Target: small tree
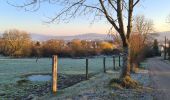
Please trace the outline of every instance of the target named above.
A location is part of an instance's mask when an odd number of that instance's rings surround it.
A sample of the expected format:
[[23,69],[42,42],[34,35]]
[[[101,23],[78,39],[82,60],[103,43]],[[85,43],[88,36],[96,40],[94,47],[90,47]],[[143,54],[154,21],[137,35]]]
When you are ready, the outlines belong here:
[[130,50],[131,52],[131,56],[130,54],[131,59],[130,64],[131,62],[131,71],[134,71],[132,72],[136,71],[136,68],[138,68],[140,63],[144,58],[142,57],[144,57],[143,53],[144,49],[145,48],[152,37],[150,33],[153,32],[154,28],[153,27],[153,22],[152,20],[147,18],[143,15],[138,15],[134,18],[133,27],[134,25],[133,30],[133,34],[131,36],[130,42],[131,46]]
[[[24,31],[20,31],[16,29],[12,29],[12,30],[5,31],[3,34],[3,38],[2,36],[4,42],[3,49],[4,47],[3,52],[3,54],[9,56],[14,56],[18,57],[22,56],[27,55],[27,56],[31,54],[30,53],[31,50],[30,49],[31,39],[29,34],[28,33]],[[29,53],[30,54],[26,54],[28,53]],[[26,50],[27,52],[25,52]]]
[[[150,41],[150,37],[151,39],[153,34],[149,34],[154,31],[153,20],[151,19],[146,18],[144,15],[137,15],[134,20],[134,24],[133,22],[134,26],[133,31],[137,33],[142,35],[143,39],[142,42],[144,43],[139,46],[143,46],[143,44],[145,44],[149,39]],[[157,35],[156,33],[155,35]]]

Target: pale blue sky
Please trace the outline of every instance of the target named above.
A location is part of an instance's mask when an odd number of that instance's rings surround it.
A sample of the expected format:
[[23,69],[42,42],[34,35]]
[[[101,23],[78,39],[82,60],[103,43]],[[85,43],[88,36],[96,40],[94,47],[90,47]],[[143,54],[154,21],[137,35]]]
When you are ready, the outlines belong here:
[[[44,24],[46,23],[42,22],[46,20],[45,16],[52,16],[56,13],[58,8],[54,5],[52,6],[47,4],[47,3],[42,6],[41,7],[37,12],[26,12],[22,9],[16,8],[12,6],[8,5],[5,1],[7,0],[0,0],[0,32],[2,32],[6,30],[15,28],[18,29],[27,31],[33,33],[51,34],[54,35],[70,35],[86,33],[107,33],[109,28],[110,28],[110,24],[106,23],[105,21],[101,21],[96,23],[92,25],[89,24],[90,20],[87,19],[89,18],[85,18],[81,17],[74,20],[69,23],[64,23],[56,24],[58,23],[50,24]],[[170,0],[141,0],[141,3],[136,7],[134,15],[139,14],[143,14],[148,18],[152,19],[154,22],[156,32],[157,31],[170,31],[170,28],[166,22],[166,18],[170,13]]]

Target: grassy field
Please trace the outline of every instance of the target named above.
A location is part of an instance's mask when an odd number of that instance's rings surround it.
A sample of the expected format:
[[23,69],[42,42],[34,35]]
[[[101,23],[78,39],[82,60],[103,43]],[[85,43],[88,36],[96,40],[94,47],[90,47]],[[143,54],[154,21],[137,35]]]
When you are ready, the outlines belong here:
[[[0,98],[7,98],[11,96],[11,98],[22,95],[23,96],[29,94],[33,90],[49,87],[50,86],[43,86],[47,84],[48,85],[51,83],[49,82],[28,82],[25,84],[20,84],[21,81],[25,82],[26,78],[25,76],[37,74],[51,74],[52,68],[52,59],[48,58],[40,58],[37,63],[35,58],[28,58],[16,59],[4,57],[0,57]],[[80,75],[85,74],[85,59],[79,59],[63,58],[59,58],[58,63],[58,72],[63,74],[70,75]],[[92,74],[102,73],[103,71],[103,57],[98,57],[96,58],[89,58],[89,73]],[[109,69],[113,69],[113,59],[109,57],[107,57],[106,60],[106,68]],[[116,66],[118,66],[118,58],[116,58]],[[29,91],[29,93],[25,93],[28,91]],[[50,90],[49,88],[47,91],[47,93],[49,89]]]
[[[49,58],[40,58],[37,63],[36,60],[36,59],[31,58],[17,59],[13,59],[1,57],[0,60],[0,83],[9,83],[14,82],[24,75],[32,74],[45,73],[43,74],[50,73],[51,73],[52,60]],[[68,74],[85,74],[85,59],[79,59],[63,58],[59,58],[58,65],[58,71],[59,73]],[[101,57],[97,57],[99,58],[90,58],[89,61],[89,73],[94,73],[102,72],[103,70],[103,58]],[[108,58],[110,57],[106,58],[106,68],[113,68],[112,58]],[[118,66],[118,58],[116,58],[116,66]]]

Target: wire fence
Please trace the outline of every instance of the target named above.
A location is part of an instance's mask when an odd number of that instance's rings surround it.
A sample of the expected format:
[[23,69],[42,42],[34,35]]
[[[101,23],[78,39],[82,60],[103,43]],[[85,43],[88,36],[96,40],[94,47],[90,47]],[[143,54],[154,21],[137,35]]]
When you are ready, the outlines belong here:
[[[23,75],[34,74],[45,74],[49,73],[49,75],[52,71],[51,72],[52,64],[52,59],[50,58],[40,58],[36,63],[36,58],[19,58],[19,59],[4,57],[6,58],[2,57],[0,59],[0,76],[1,82],[10,80],[12,79],[17,80],[17,77],[19,77]],[[106,57],[101,57],[87,58],[81,59],[63,58],[59,58],[58,61],[58,73],[70,75],[69,74],[79,75],[82,74],[86,74],[86,59],[88,59],[88,73],[93,75],[96,74],[100,73],[104,71],[103,59],[105,58],[105,66],[106,70],[114,70],[114,66],[115,66],[116,69],[120,67],[122,64],[122,57],[116,56],[114,57],[115,59],[115,65],[114,65],[113,56],[104,56]],[[5,78],[7,80],[2,80]],[[6,76],[8,77],[3,77]]]
[[[57,85],[56,85],[58,89],[62,89],[70,86],[87,79],[92,76],[100,73],[104,73],[104,69],[106,71],[111,70],[116,71],[116,69],[119,69],[122,64],[122,57],[116,56],[100,56],[98,57],[77,59],[67,58],[58,58],[57,63],[57,73],[58,77],[54,78],[52,72],[52,68],[53,64],[51,58],[41,58],[37,60],[36,58],[17,58],[19,59],[14,58],[4,57],[0,57],[0,90],[4,91],[5,95],[1,96],[0,94],[0,98],[13,98],[17,97],[21,98],[30,95],[28,94],[41,95],[45,94],[43,93],[51,92],[51,87],[53,87],[57,82]],[[37,91],[41,91],[41,93],[39,92],[34,92]],[[87,65],[87,61],[88,59],[88,63]],[[55,81],[52,80],[55,79]]]

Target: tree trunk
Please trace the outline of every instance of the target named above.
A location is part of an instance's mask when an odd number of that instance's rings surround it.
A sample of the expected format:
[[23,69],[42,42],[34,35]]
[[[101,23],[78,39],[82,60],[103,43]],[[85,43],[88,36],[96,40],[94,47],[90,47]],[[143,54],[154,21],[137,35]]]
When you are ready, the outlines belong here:
[[130,53],[129,46],[125,46],[127,47],[123,47],[123,65],[121,69],[120,75],[120,79],[121,79],[127,76],[130,76]]

